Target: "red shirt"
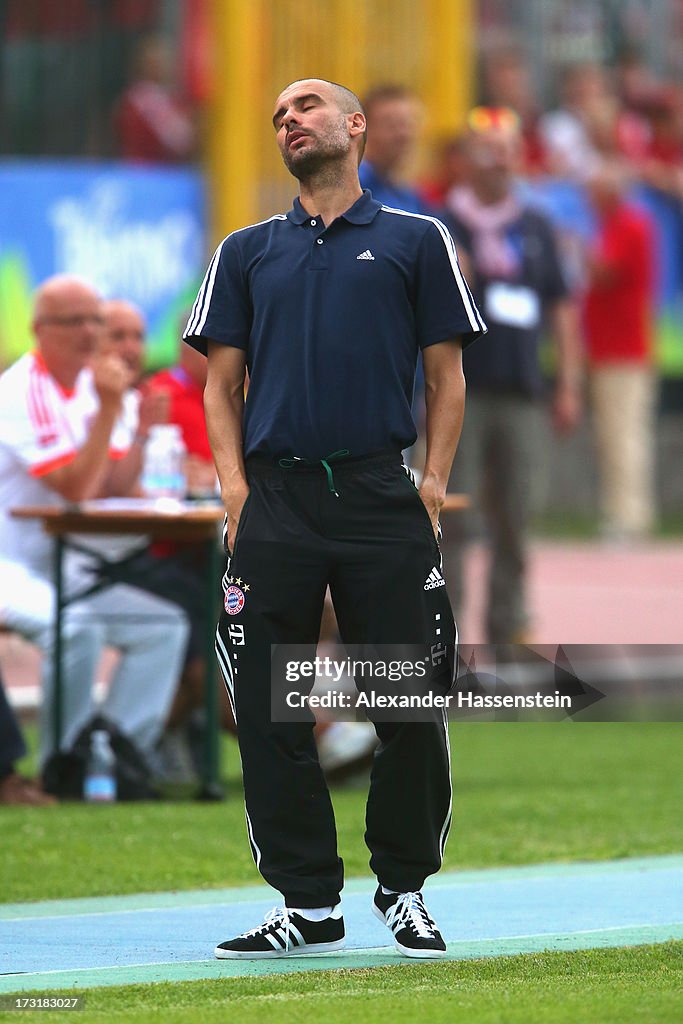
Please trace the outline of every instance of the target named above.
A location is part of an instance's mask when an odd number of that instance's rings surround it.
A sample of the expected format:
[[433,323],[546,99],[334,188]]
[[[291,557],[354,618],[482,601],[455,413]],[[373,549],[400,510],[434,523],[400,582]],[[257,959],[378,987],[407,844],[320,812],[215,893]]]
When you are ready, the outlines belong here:
[[174,367],[155,374],[145,382],[144,389],[148,391],[164,390],[170,393],[169,422],[180,425],[188,454],[197,456],[208,462],[213,462],[206,426],[203,401],[203,390],[182,367]]
[[653,325],[654,236],[651,220],[645,212],[624,203],[600,221],[595,247],[596,254],[609,270],[609,279],[594,282],[587,291],[584,302],[584,325],[589,359],[590,363],[627,362],[646,362],[651,358]]

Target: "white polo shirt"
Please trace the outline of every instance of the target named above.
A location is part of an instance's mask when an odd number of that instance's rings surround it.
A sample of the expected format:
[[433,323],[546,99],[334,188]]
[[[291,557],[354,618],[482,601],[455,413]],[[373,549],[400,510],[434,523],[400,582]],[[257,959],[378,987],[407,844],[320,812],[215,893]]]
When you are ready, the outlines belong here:
[[[21,563],[29,570],[48,577],[51,571],[52,542],[38,521],[12,519],[8,513],[10,508],[21,505],[43,505],[66,504],[66,500],[42,483],[46,474],[72,461],[85,442],[99,406],[91,371],[85,368],[79,375],[72,391],[65,391],[49,373],[39,353],[29,353],[22,357],[0,376],[0,559]],[[129,449],[137,428],[137,396],[131,392],[125,396],[123,411],[112,432],[109,454],[110,459],[122,458]]]

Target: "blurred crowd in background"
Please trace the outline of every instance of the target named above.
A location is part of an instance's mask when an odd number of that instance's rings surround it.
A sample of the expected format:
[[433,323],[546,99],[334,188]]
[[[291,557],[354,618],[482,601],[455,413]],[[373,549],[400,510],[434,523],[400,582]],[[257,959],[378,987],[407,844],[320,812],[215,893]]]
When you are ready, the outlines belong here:
[[[607,65],[595,59],[561,59],[544,67],[543,89],[530,51],[507,37],[483,48],[472,107],[446,133],[424,145],[424,99],[398,76],[375,82],[363,95],[369,129],[360,182],[387,206],[443,219],[455,238],[463,270],[490,330],[466,355],[467,416],[450,488],[472,495],[473,511],[448,524],[443,561],[456,613],[462,602],[462,555],[467,540],[484,535],[491,550],[485,633],[490,644],[528,643],[534,637],[526,606],[528,536],[540,471],[554,440],[590,421],[599,474],[600,531],[605,541],[638,543],[657,530],[656,446],[658,393],[657,310],[663,278],[681,293],[683,267],[683,79],[671,77],[626,40]],[[1,148],[7,156],[80,156],[173,167],[202,161],[207,74],[198,45],[186,46],[188,4],[182,34],[177,21],[181,5],[147,0],[46,3],[8,0],[3,9]],[[190,490],[207,493],[215,483],[202,416],[203,365],[192,350],[182,352],[174,366],[145,378],[144,317],[125,294],[104,305],[94,289],[83,291],[67,278],[39,284],[32,329],[41,361],[36,368],[69,388],[48,332],[55,331],[90,377],[89,394],[96,409],[107,389],[97,378],[96,361],[113,358],[125,370],[120,391],[136,395],[122,450],[144,445],[154,423],[175,422],[183,431]],[[151,552],[163,583],[134,601],[174,600],[155,674],[154,701],[142,711],[126,680],[130,659],[149,657],[124,638],[81,636],[91,660],[105,642],[125,651],[108,696],[111,720],[136,739],[159,775],[170,777],[195,778],[200,755],[187,759],[193,719],[202,702],[204,618],[199,613],[203,563],[181,551],[164,549]],[[24,617],[12,603],[22,586],[0,586],[0,628],[17,630],[45,652],[44,693],[51,687],[49,565],[36,568],[41,593]],[[4,698],[0,702],[0,802],[39,803],[51,799],[19,778],[12,767],[25,750]],[[330,770],[371,756],[375,737],[357,733],[339,738],[319,727]],[[92,667],[78,684],[67,709],[69,743],[76,743],[92,712]],[[124,486],[106,493],[139,494],[140,452]],[[27,478],[43,474],[43,462],[21,450]],[[14,434],[4,414],[2,438],[8,466]],[[6,584],[14,551],[9,541],[0,552]],[[43,725],[43,767],[54,753]],[[20,491],[4,488],[3,515]],[[421,440],[409,457],[419,468]],[[69,497],[60,479],[54,493]],[[96,87],[83,94],[83,77]],[[85,635],[92,623],[74,625]],[[422,415],[418,386],[416,419]],[[481,4],[484,17],[495,5]]]

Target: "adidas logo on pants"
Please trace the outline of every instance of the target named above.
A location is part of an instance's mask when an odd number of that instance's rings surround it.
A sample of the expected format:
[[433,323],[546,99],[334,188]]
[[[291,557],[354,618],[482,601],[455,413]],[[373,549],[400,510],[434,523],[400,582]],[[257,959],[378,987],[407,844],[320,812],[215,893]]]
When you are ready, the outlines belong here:
[[423,589],[426,591],[445,586],[445,581],[436,568],[433,568],[426,581]]

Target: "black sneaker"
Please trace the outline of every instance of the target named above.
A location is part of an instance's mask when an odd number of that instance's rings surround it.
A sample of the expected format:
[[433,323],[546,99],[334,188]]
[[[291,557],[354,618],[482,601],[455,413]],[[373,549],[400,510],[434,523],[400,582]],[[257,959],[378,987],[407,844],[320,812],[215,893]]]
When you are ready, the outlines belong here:
[[330,916],[318,922],[308,920],[286,908],[275,908],[267,914],[263,924],[217,946],[214,955],[220,959],[263,959],[325,952],[342,949],[344,945],[345,930],[340,904]]
[[407,957],[435,959],[443,957],[446,952],[446,945],[434,921],[427,911],[421,892],[413,892],[384,894],[379,885],[373,900],[373,913],[389,927],[394,935],[396,949]]

